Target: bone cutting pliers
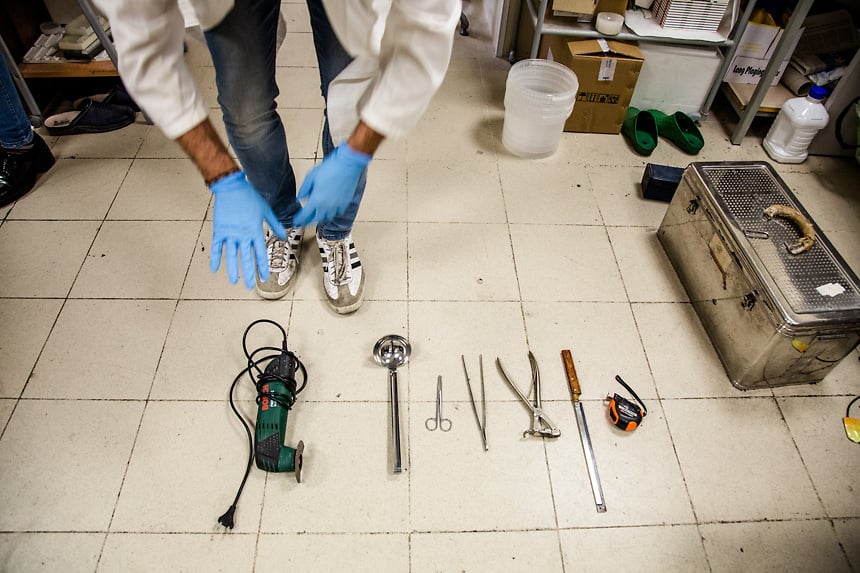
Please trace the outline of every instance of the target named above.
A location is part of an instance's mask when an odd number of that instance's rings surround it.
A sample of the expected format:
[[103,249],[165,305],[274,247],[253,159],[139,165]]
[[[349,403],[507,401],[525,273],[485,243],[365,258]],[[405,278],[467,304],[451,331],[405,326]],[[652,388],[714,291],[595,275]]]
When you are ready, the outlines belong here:
[[529,401],[527,397],[512,381],[506,373],[503,368],[499,358],[496,359],[497,368],[501,376],[510,386],[518,396],[523,403],[532,413],[532,420],[530,429],[523,432],[523,436],[530,435],[551,438],[556,438],[560,436],[561,432],[548,416],[544,413],[541,403],[541,387],[539,371],[534,355],[529,351],[528,356],[531,368],[532,382],[532,390],[534,394],[533,403]]

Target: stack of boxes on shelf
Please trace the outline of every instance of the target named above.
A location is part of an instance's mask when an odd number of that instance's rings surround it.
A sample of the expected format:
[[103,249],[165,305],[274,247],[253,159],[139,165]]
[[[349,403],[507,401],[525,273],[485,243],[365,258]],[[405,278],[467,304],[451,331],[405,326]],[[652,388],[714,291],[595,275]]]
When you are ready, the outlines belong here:
[[[64,58],[72,60],[92,60],[103,48],[93,28],[84,15],[80,15],[65,26],[63,36],[59,43],[59,47],[63,52]],[[110,25],[106,19],[99,17],[101,26],[107,33],[110,29]]]
[[662,27],[667,28],[694,30],[717,31],[728,6],[728,0],[655,0],[651,7],[654,17]]

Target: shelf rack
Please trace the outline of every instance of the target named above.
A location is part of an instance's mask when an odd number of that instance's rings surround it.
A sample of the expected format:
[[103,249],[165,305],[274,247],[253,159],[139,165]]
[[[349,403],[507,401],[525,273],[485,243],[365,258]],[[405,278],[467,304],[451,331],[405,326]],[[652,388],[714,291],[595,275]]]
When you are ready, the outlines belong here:
[[14,82],[28,110],[31,123],[36,127],[43,126],[42,112],[26,83],[25,78],[61,78],[118,76],[116,64],[117,60],[117,54],[114,45],[102,27],[94,9],[89,0],[77,0],[79,7],[93,29],[109,57],[110,61],[23,63],[19,65],[15,61],[4,42],[0,39],[0,54],[6,61]]
[[[764,73],[760,79],[746,105],[741,108],[733,97],[728,98],[739,117],[739,121],[731,135],[730,140],[735,145],[741,144],[754,118],[758,115],[775,115],[772,110],[760,112],[761,107],[776,75],[781,62],[789,55],[788,51],[793,44],[793,41],[801,31],[801,27],[812,5],[815,0],[798,0],[774,52],[769,61]],[[726,55],[725,67],[727,67],[737,49],[735,44]]]
[[[759,111],[780,64],[787,55],[793,39],[800,33],[801,26],[815,0],[799,0],[759,83],[756,87],[747,105],[743,106],[731,97],[728,98],[739,117],[739,121],[731,136],[731,142],[737,146],[741,143],[756,115],[775,115],[772,109]],[[699,46],[710,46],[724,49],[723,62],[715,74],[705,101],[700,110],[703,116],[707,115],[722,85],[725,74],[738,48],[739,41],[743,34],[757,4],[756,0],[750,0],[726,40],[722,42],[643,36],[624,30],[619,34],[607,38],[624,41],[637,41],[642,40],[656,43]],[[591,23],[582,23],[546,15],[549,0],[523,0],[527,6],[535,31],[530,52],[530,58],[537,58],[541,40],[544,35],[559,35],[584,39],[605,38],[608,37],[594,30]]]

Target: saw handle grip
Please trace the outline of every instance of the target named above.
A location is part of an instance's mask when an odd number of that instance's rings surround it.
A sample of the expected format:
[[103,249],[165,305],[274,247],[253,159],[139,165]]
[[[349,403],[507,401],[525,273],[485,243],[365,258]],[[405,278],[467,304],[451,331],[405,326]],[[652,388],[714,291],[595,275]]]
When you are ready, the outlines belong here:
[[571,352],[567,349],[563,349],[561,353],[573,399],[574,401],[578,401],[581,394],[581,390],[578,378],[575,369]]

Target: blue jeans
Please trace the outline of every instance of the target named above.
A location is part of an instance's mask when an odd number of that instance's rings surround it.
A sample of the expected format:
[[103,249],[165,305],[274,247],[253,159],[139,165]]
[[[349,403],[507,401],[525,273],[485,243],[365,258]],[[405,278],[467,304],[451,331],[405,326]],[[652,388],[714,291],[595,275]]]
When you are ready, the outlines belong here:
[[32,143],[33,137],[32,128],[13,81],[5,59],[0,55],[0,147],[11,149],[23,147]]
[[[279,92],[275,79],[275,63],[277,44],[277,26],[281,0],[236,0],[234,8],[220,24],[205,34],[215,68],[219,102],[230,142],[251,183],[272,207],[278,219],[288,227],[300,205],[296,199],[296,178],[290,160],[286,134],[274,101]],[[318,62],[322,96],[326,98],[330,81],[350,63],[351,59],[334,34],[320,0],[307,0]],[[350,232],[364,192],[366,181],[366,170],[360,180],[352,200],[345,213],[334,220],[318,224],[317,233],[327,239],[342,239]],[[334,149],[326,117],[323,134],[323,149],[325,156]]]

